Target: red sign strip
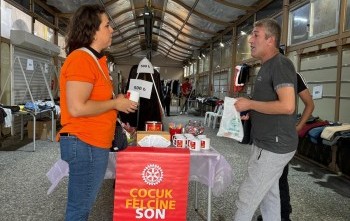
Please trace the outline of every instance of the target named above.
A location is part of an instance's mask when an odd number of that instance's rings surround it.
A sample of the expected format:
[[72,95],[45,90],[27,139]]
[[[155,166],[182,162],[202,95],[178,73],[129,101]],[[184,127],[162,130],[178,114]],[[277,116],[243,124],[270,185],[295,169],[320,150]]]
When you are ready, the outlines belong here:
[[117,154],[116,178],[113,221],[151,220],[186,221],[188,191],[188,185],[190,158],[189,149],[167,148],[154,148],[130,147],[127,149]]

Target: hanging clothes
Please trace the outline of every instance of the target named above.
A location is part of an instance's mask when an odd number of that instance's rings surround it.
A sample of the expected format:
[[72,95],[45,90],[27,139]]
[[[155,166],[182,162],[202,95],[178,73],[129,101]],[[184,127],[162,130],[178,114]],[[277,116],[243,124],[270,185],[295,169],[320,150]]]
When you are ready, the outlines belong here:
[[235,68],[234,80],[234,84],[232,85],[234,85],[233,90],[235,92],[241,92],[243,89],[244,88],[242,84],[237,84],[239,75],[240,75],[240,73],[242,66],[238,66],[238,64]]
[[179,80],[174,80],[173,82],[172,80],[171,88],[172,92],[175,96],[179,96],[180,92],[179,87],[180,89],[180,85]]
[[240,65],[238,65],[235,67],[234,82],[234,86],[233,91],[235,92],[239,92],[243,91],[245,83],[248,81],[249,75],[249,67],[247,64]]
[[[160,98],[160,100],[163,100],[163,94],[161,91],[161,86],[160,73],[154,68],[153,80],[154,78],[154,83],[150,99],[140,97],[138,110],[134,113],[124,114],[126,113],[119,112],[120,118],[122,122],[127,123],[127,122],[133,127],[137,127],[137,130],[141,131],[145,130],[145,121],[153,121],[162,122],[162,117],[161,104],[159,104],[156,92],[155,90],[158,90]],[[136,79],[138,74],[138,79],[148,81],[153,83],[150,73],[137,73],[138,65],[134,65],[131,69],[129,74],[128,81],[126,87],[128,90],[130,83],[130,79]]]
[[5,108],[3,108],[4,112],[6,113],[6,117],[4,119],[4,125],[2,125],[6,128],[12,127],[12,113],[11,109]]
[[171,83],[170,81],[165,87],[164,103],[164,108],[167,116],[170,116],[170,112],[171,96],[171,91],[170,84],[171,86],[170,82]]
[[250,69],[249,65],[245,64],[244,63],[241,67],[239,76],[237,78],[237,83],[240,84],[244,84],[241,86],[245,86],[243,85],[248,82],[249,76],[249,69]]
[[5,121],[5,117],[7,117],[7,115],[4,109],[0,107],[0,124],[3,124]]

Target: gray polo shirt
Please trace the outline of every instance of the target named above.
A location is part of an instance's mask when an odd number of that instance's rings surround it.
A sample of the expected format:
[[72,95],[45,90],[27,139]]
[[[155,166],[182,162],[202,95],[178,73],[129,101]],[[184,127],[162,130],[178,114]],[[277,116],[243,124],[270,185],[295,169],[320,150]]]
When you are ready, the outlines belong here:
[[[260,148],[276,153],[280,153],[282,154],[291,152],[296,150],[298,142],[298,138],[296,130],[296,118],[295,114],[290,115],[282,114],[277,115],[275,114],[265,114],[255,111],[251,111],[250,115],[252,123],[252,131],[253,143]],[[294,87],[296,94],[297,78],[295,68],[291,61],[283,55],[278,54],[264,63],[258,73],[255,83],[252,99],[259,101],[273,101],[278,99],[277,90],[282,87]]]

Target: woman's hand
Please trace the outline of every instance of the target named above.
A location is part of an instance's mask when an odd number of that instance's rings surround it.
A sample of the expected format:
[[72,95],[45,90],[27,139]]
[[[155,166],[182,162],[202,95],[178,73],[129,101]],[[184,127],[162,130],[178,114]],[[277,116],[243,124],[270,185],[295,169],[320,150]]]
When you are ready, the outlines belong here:
[[115,109],[117,109],[117,110],[128,114],[129,113],[134,113],[137,109],[139,104],[126,98],[125,97],[123,94],[118,94],[116,99],[115,100],[116,102]]

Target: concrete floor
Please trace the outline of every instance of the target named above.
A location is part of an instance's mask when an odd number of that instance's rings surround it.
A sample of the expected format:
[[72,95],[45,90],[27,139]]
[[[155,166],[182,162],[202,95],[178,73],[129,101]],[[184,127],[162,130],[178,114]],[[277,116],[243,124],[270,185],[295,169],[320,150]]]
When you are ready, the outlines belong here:
[[[39,221],[54,221],[63,220],[65,208],[67,181],[66,177],[50,195],[46,194],[50,184],[45,174],[59,158],[59,144],[55,142],[37,140],[36,152],[32,152],[33,143],[29,141],[20,143],[18,138],[10,137],[1,141],[0,156],[0,221]],[[289,179],[292,209],[291,219],[295,221],[312,221],[316,220],[327,221],[350,221],[350,181],[327,170],[303,161],[295,157],[290,164]],[[213,197],[212,220],[217,221],[231,221],[236,209],[235,204],[238,188],[244,177],[249,150],[249,146],[240,144],[232,139],[216,137],[217,129],[206,128],[205,133],[211,140],[213,146],[223,155],[233,168],[234,176],[234,182],[218,197]],[[105,180],[102,188],[89,220],[94,221],[107,221],[112,220],[113,202],[113,180]],[[187,215],[187,221],[198,221],[203,219],[194,210],[194,186],[192,181],[189,186],[189,191]],[[166,129],[168,122],[185,123],[190,119],[203,120],[203,117],[197,117],[193,115],[177,115],[173,112],[171,117],[165,117],[164,122]],[[205,214],[207,188],[199,184],[199,203],[200,213]],[[258,209],[253,219],[261,213]]]

